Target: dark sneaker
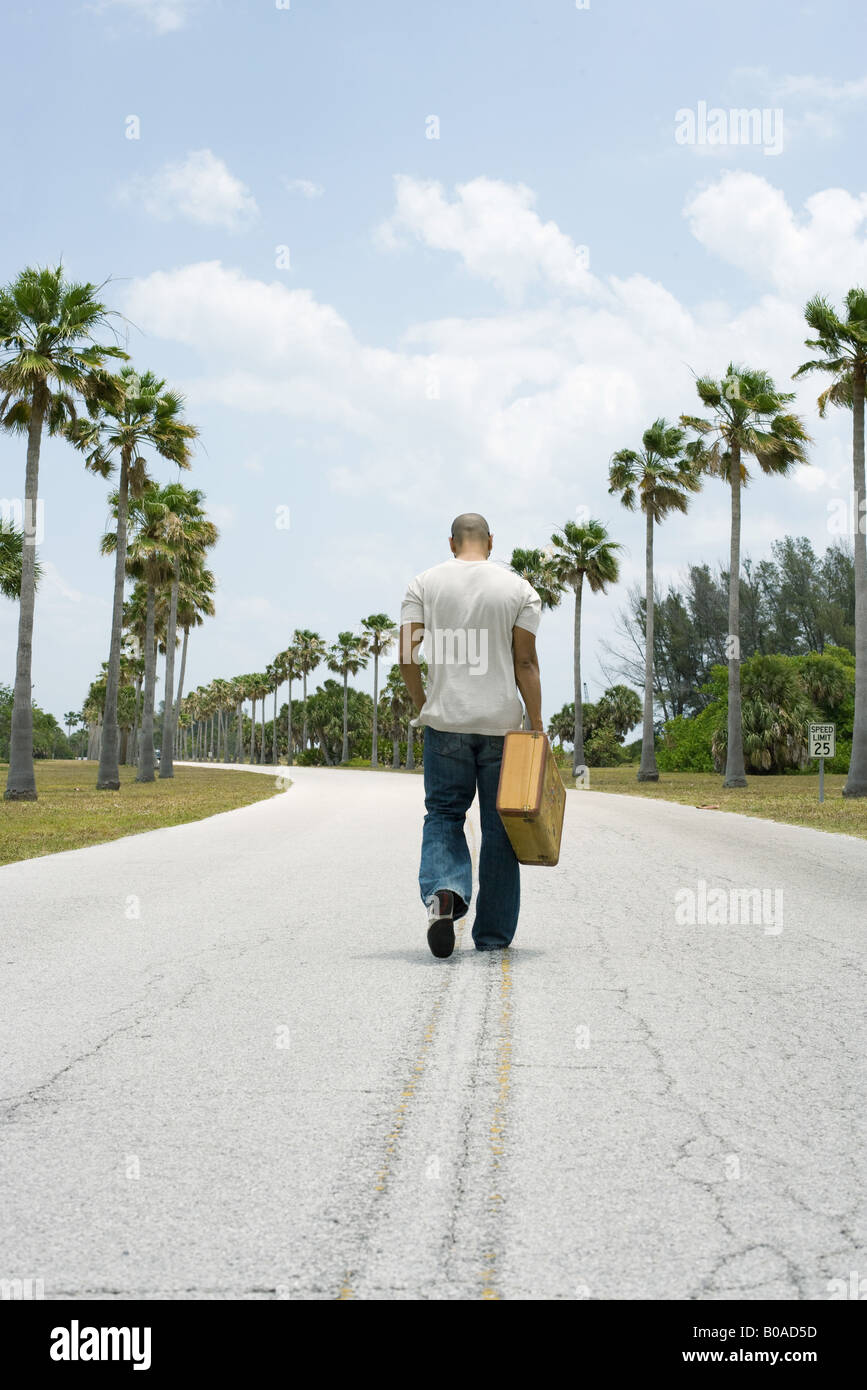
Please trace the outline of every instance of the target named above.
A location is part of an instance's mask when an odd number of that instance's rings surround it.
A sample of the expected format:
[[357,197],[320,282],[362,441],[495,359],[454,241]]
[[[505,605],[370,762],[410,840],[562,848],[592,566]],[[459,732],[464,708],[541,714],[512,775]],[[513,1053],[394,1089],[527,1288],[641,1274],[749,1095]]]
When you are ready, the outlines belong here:
[[455,942],[454,919],[455,901],[453,893],[445,889],[434,894],[429,910],[429,923],[427,933],[428,944],[433,955],[438,958],[447,958],[453,953]]

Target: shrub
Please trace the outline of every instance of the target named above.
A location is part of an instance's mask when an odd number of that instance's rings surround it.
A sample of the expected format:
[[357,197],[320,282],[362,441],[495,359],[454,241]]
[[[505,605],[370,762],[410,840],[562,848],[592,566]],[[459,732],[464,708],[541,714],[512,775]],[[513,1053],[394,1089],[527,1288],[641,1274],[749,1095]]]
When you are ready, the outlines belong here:
[[615,767],[629,760],[620,743],[615,729],[609,725],[602,725],[584,742],[585,763],[589,767]]
[[304,766],[320,766],[324,765],[324,758],[321,749],[317,747],[307,749],[297,754],[294,761],[297,765]]
[[712,753],[712,739],[720,719],[720,709],[716,703],[709,705],[694,717],[676,716],[665,724],[660,745],[657,750],[657,765],[661,771],[679,771],[712,772],[716,770]]

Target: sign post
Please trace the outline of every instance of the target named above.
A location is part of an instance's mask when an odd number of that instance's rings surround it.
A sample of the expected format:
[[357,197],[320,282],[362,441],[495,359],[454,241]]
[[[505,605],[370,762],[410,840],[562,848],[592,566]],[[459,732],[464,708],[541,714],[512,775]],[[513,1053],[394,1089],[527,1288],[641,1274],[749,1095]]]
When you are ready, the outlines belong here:
[[825,724],[809,724],[809,752],[811,759],[819,758],[819,803],[824,802],[824,765],[825,757],[835,757],[835,742],[836,726],[832,723]]

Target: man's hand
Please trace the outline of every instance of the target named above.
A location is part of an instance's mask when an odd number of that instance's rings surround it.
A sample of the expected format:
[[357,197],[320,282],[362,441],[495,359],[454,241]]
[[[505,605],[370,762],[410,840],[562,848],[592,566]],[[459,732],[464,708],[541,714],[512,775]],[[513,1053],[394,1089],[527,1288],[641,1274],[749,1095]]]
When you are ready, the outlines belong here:
[[512,629],[513,645],[513,658],[516,683],[525,704],[531,729],[535,731],[544,732],[541,708],[541,686],[538,659],[536,651],[535,634],[517,626]]
[[405,685],[417,711],[420,712],[425,702],[425,693],[422,681],[419,660],[419,648],[424,634],[424,624],[419,622],[401,624],[400,630],[399,667]]

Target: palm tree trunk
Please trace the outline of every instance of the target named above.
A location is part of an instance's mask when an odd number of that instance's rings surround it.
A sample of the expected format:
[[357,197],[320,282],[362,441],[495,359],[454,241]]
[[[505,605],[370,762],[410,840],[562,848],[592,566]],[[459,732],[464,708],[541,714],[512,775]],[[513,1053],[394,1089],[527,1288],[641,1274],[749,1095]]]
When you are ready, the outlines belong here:
[[177,728],[177,724],[183,693],[188,645],[189,629],[185,627],[184,632],[180,670],[177,692],[174,711],[174,727]]
[[585,769],[585,763],[583,729],[583,711],[581,677],[581,613],[582,605],[583,573],[579,573],[578,580],[575,587],[575,599],[573,641],[574,722],[573,735],[573,776],[577,778]]
[[372,742],[371,767],[376,767],[378,763],[378,652],[374,651],[374,682],[373,705]]
[[408,771],[415,769],[414,741],[414,736],[415,732],[410,721],[414,716],[414,711],[410,711],[407,728],[407,753],[405,765]]
[[16,668],[10,736],[9,768],[4,799],[17,800],[37,800],[33,759],[32,644],[35,608],[35,544],[37,520],[38,478],[42,428],[47,402],[47,393],[43,387],[32,397],[26,460],[24,535],[22,551],[19,617]]
[[652,508],[648,506],[646,517],[646,600],[645,682],[641,760],[637,778],[639,782],[660,780],[655,756],[653,715],[654,697],[653,669],[654,647],[653,533],[654,521]]
[[293,742],[292,719],[292,679],[288,680],[288,704],[287,727],[287,765],[291,766],[293,763]]
[[160,758],[160,778],[173,778],[174,734],[174,708],[172,698],[174,687],[174,662],[177,633],[177,613],[180,563],[177,556],[175,557],[166,642],[165,682],[165,693]]
[[343,720],[342,753],[341,762],[345,764],[349,759],[348,728],[348,669],[344,669],[343,696]]
[[326,765],[330,766],[334,766],[334,761],[330,754],[326,739],[321,729],[318,727],[317,731],[321,748]]
[[264,692],[261,697],[261,733],[260,756],[260,764],[264,765],[266,762],[266,724],[265,720],[266,708],[266,701]]
[[128,753],[128,760],[131,765],[137,764],[138,756],[138,746],[142,679],[141,675],[136,675],[135,686],[135,707],[132,738]]
[[272,743],[273,758],[272,760],[274,765],[278,765],[277,727],[277,709],[279,685],[275,685],[274,692]]
[[123,600],[126,572],[128,500],[128,474],[130,451],[128,446],[122,450],[121,457],[118,495],[114,582],[109,656],[107,672],[102,744],[96,785],[98,789],[115,790],[119,789],[119,771],[117,715],[123,618]]
[[729,631],[727,748],[724,787],[743,787],[747,785],[744,764],[740,674],[739,612],[741,504],[740,448],[736,440],[732,445],[730,468],[731,498],[731,533],[729,587]]
[[307,699],[307,671],[302,672],[303,694],[303,709],[302,732],[302,752],[306,750],[308,738]]
[[252,710],[251,719],[251,735],[249,763],[253,764],[255,760],[256,706],[256,701],[255,697],[251,697]]
[[867,535],[864,530],[867,523],[865,480],[865,366],[857,359],[853,365],[853,483],[855,514],[854,544],[856,669],[854,718],[851,759],[843,795],[847,797],[867,797]]
[[155,781],[154,758],[154,708],[156,664],[156,648],[154,638],[155,614],[155,587],[149,583],[147,587],[145,652],[145,675],[141,738],[136,782],[151,782]]
[[399,745],[400,731],[400,723],[396,712],[393,716],[392,729],[392,769],[400,769],[400,749]]

